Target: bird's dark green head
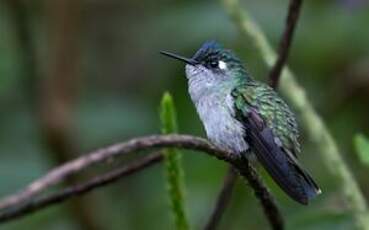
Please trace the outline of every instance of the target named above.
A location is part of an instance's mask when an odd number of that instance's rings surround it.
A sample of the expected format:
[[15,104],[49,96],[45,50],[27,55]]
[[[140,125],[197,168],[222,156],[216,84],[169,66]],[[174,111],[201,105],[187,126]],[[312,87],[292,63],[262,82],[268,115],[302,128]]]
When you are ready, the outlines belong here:
[[231,50],[225,49],[218,43],[214,41],[209,41],[204,43],[194,55],[190,58],[183,57],[179,55],[167,52],[160,52],[163,54],[172,58],[182,61],[186,63],[186,75],[190,82],[196,81],[198,83],[203,84],[207,86],[213,86],[222,85],[234,82],[238,83],[241,81],[246,81],[251,79],[248,75],[241,61]]
[[194,55],[192,59],[211,70],[225,70],[226,68],[230,70],[244,68],[240,60],[231,50],[225,49],[218,43],[214,41],[208,41],[203,44],[200,48]]
[[231,50],[225,49],[218,43],[215,41],[208,41],[203,44],[193,56],[192,58],[187,58],[171,53],[163,51],[161,53],[165,55],[182,61],[188,64],[193,66],[200,65],[210,70],[215,71],[240,71],[244,70],[244,66],[240,60]]

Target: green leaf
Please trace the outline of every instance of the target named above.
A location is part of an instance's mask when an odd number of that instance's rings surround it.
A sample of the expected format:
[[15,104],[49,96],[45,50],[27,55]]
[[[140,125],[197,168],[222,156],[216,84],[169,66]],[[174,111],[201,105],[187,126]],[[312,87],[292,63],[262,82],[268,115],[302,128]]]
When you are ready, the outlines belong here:
[[[187,218],[185,211],[184,198],[184,188],[183,170],[181,164],[181,155],[179,151],[173,148],[169,148],[164,151],[167,183],[167,187],[171,206],[176,228],[178,230],[188,230],[189,226]],[[162,134],[176,133],[178,131],[176,115],[174,104],[171,96],[167,91],[163,96],[161,103],[160,111],[160,115],[162,124]]]
[[361,162],[366,165],[369,166],[369,140],[362,134],[357,134],[354,138],[354,145],[357,153]]
[[163,134],[176,133],[178,130],[176,118],[176,113],[172,97],[171,96],[168,92],[165,92],[162,98],[161,105],[161,111],[160,115],[162,124],[162,132]]

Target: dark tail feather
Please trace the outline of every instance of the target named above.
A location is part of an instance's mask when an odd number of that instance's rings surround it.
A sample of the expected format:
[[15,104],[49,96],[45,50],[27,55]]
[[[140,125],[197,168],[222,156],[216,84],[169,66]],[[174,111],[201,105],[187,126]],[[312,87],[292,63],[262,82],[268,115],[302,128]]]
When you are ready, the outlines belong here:
[[251,128],[247,138],[257,158],[274,180],[292,199],[302,204],[308,204],[309,200],[321,193],[319,188],[312,178],[298,163],[294,156],[286,152],[279,146],[275,143],[273,134],[271,128],[265,128],[259,133],[252,124],[249,128]]
[[319,187],[313,179],[308,173],[307,171],[303,169],[297,164],[298,165],[294,165],[297,173],[298,173],[301,178],[301,183],[309,200],[321,193],[321,189]]

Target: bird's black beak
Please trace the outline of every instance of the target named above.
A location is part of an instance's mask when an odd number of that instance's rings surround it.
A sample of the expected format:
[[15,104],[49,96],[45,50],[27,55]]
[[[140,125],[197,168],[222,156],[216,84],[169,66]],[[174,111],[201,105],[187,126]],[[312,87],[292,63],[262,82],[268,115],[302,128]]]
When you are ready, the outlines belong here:
[[192,59],[183,57],[179,55],[174,54],[169,52],[164,51],[160,51],[160,53],[166,56],[182,61],[190,65],[194,65],[192,66],[199,64],[197,61]]

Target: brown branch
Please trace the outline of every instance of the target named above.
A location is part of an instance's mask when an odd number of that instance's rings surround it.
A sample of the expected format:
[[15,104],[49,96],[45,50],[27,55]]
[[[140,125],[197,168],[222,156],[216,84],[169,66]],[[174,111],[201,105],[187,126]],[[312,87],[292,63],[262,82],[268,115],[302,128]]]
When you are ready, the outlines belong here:
[[288,12],[284,32],[280,40],[278,51],[278,57],[274,65],[271,70],[269,75],[270,85],[274,88],[276,88],[278,84],[282,69],[286,62],[288,55],[294,32],[299,16],[301,10],[302,0],[290,0]]
[[97,188],[102,187],[108,184],[115,182],[123,177],[128,176],[143,169],[147,168],[161,161],[163,157],[161,152],[157,152],[149,155],[141,159],[135,160],[127,165],[117,169],[111,171],[100,176],[95,177],[86,182],[72,186],[66,188],[61,191],[55,192],[46,196],[36,199],[30,201],[23,204],[19,206],[14,209],[0,213],[0,222],[6,222],[14,219],[19,218],[37,211],[50,206],[60,203],[69,199],[76,196],[80,196],[93,190]]
[[269,192],[267,187],[262,183],[260,183],[261,180],[256,171],[246,159],[243,161],[238,161],[235,165],[238,170],[242,176],[246,179],[249,184],[253,189],[256,197],[258,198],[262,205],[264,212],[268,219],[271,225],[272,229],[276,230],[280,230],[284,229],[284,221],[274,199]]
[[233,190],[235,183],[236,185],[237,178],[237,174],[235,169],[231,166],[230,166],[224,180],[222,188],[219,194],[218,195],[216,203],[214,208],[205,227],[203,228],[206,230],[216,230],[220,222],[221,218],[227,207],[231,199],[230,200]]
[[44,176],[30,184],[27,188],[20,192],[5,199],[0,201],[0,210],[21,203],[38,194],[47,188],[60,182],[66,178],[94,164],[105,161],[110,158],[150,148],[159,147],[180,147],[203,151],[204,151],[221,159],[231,161],[235,158],[233,154],[227,153],[218,149],[203,139],[185,135],[154,135],[145,137],[132,139],[132,140],[122,143],[115,144],[104,148],[99,149],[88,154],[84,154],[74,160],[68,162],[52,170]]
[[200,151],[224,161],[231,163],[239,170],[241,175],[245,177],[254,190],[256,196],[260,201],[263,206],[265,212],[267,212],[267,216],[271,226],[279,226],[279,217],[281,216],[274,200],[268,190],[258,176],[253,168],[237,155],[228,152],[220,149],[211,144],[207,140],[200,138],[187,135],[181,135],[173,134],[171,135],[156,135],[138,138],[133,139],[129,141],[109,146],[83,155],[52,170],[44,176],[32,183],[23,190],[0,201],[0,211],[4,215],[18,206],[29,202],[37,195],[51,186],[61,182],[70,176],[85,169],[90,166],[104,161],[111,158],[130,153],[154,148],[171,147],[175,147]]

